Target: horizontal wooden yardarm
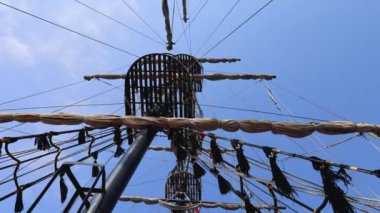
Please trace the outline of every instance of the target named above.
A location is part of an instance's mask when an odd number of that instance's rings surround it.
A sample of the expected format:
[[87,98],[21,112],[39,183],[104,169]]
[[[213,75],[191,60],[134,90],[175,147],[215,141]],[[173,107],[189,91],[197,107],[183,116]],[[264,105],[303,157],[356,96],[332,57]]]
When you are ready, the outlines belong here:
[[151,126],[155,126],[163,128],[189,128],[201,131],[211,131],[221,129],[230,132],[234,132],[239,130],[250,133],[258,133],[270,131],[275,134],[280,134],[298,138],[305,137],[315,132],[330,135],[353,133],[355,132],[362,133],[370,133],[380,135],[380,125],[365,123],[357,123],[346,121],[335,121],[316,123],[280,122],[261,120],[224,120],[209,118],[185,118],[151,117],[128,116],[106,115],[91,115],[85,116],[76,114],[54,113],[48,114],[26,113],[0,113],[0,123],[5,123],[15,121],[23,123],[29,123],[40,122],[52,125],[72,125],[85,124],[94,127],[119,126],[124,125],[133,128],[143,128]]
[[241,59],[237,58],[197,58],[197,61],[200,63],[233,63],[241,61]]
[[[214,81],[219,80],[271,80],[277,77],[273,75],[261,74],[225,74],[215,73],[213,74],[194,74],[193,76],[194,80],[200,80],[202,79]],[[84,80],[101,79],[113,80],[118,79],[125,79],[127,75],[125,74],[99,74],[95,75],[90,75],[84,76]],[[165,77],[165,73],[153,73],[148,76],[149,79],[151,77],[156,78]],[[141,76],[135,76],[135,78],[139,78]],[[146,76],[141,75],[144,77]],[[153,75],[156,74],[156,76]]]
[[[236,203],[211,202],[203,201],[202,202],[182,200],[178,202],[184,203],[188,203],[190,205],[186,206],[182,206],[171,203],[171,200],[156,198],[151,198],[132,196],[128,196],[122,195],[119,199],[119,201],[133,202],[138,203],[142,202],[149,205],[159,204],[167,208],[174,210],[184,210],[201,207],[204,208],[222,208],[226,210],[230,210],[245,209],[244,205]],[[284,207],[277,207],[266,205],[254,205],[255,208],[260,209],[284,209]]]

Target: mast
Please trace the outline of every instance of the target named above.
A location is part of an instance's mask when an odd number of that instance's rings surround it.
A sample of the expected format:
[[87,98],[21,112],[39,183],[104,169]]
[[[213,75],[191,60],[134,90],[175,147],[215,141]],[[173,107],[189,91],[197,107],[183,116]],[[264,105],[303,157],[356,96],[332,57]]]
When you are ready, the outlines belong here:
[[[200,64],[193,58],[187,55],[181,55],[175,56],[168,54],[150,54],[140,58],[133,63],[125,77],[125,115],[131,115],[194,118],[196,114],[195,106],[196,100],[195,91],[201,91],[201,80],[193,80],[193,74],[201,74],[202,68]],[[104,193],[98,194],[91,200],[91,205],[87,212],[111,212],[134,173],[149,146],[160,129],[156,127],[150,127],[140,130],[133,128],[127,128],[129,148],[113,170],[107,180]],[[171,138],[172,144],[176,144],[181,141],[183,146],[189,140],[190,134],[182,130],[177,130],[169,129],[165,131]],[[177,166],[182,165],[184,160],[177,152]],[[156,78],[157,74],[162,77]]]
[[91,202],[90,208],[85,212],[93,213],[94,212],[112,212],[112,210],[118,201],[123,192],[125,188],[128,184],[135,171],[144,155],[147,149],[153,140],[156,134],[158,129],[154,127],[151,127],[140,131],[142,132],[136,137],[135,142],[131,145],[108,177],[106,183],[105,192],[100,194],[100,193],[95,195]]

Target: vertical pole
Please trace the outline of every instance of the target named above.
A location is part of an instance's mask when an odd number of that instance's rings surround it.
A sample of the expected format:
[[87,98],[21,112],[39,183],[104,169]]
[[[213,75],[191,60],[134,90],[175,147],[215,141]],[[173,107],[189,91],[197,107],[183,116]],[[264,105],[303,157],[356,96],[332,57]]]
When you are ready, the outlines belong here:
[[101,194],[96,194],[91,201],[90,207],[86,212],[93,213],[99,212],[104,213],[111,212],[118,201],[120,197],[131,178],[152,141],[158,131],[157,127],[148,127],[150,128],[142,129],[137,136],[135,142],[131,144],[126,153],[122,157],[122,158],[115,167],[107,179],[105,188],[105,192]]

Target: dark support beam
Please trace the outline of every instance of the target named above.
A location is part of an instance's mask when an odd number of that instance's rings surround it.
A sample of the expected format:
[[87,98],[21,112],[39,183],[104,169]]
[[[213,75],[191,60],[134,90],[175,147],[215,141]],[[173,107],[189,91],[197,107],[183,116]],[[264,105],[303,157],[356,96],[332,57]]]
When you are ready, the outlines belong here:
[[92,213],[99,212],[104,213],[111,212],[118,201],[123,192],[134,173],[144,155],[146,151],[150,145],[158,130],[156,127],[149,127],[149,128],[141,130],[137,136],[133,144],[131,144],[127,151],[119,162],[115,167],[107,179],[104,193],[95,195],[91,202],[90,208],[86,212]]

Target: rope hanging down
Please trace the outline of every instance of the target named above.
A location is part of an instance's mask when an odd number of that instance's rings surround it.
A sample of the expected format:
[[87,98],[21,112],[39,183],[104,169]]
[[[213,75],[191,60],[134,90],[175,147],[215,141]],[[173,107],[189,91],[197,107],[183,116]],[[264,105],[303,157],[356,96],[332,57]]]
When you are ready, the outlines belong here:
[[169,16],[169,11],[168,2],[167,0],[163,0],[162,3],[162,9],[165,21],[165,28],[167,35],[167,50],[169,50],[169,51],[173,49],[173,44],[174,44],[172,40],[173,39]]
[[6,123],[14,121],[25,123],[31,123],[40,122],[52,125],[76,125],[84,123],[92,127],[118,126],[123,125],[133,128],[142,128],[151,126],[155,126],[163,128],[189,128],[200,131],[212,131],[217,129],[221,129],[230,132],[234,132],[239,130],[250,133],[260,133],[270,131],[274,134],[281,134],[291,137],[300,138],[305,137],[315,132],[317,132],[328,135],[346,134],[355,132],[362,133],[368,133],[380,136],[380,125],[365,123],[356,123],[348,121],[335,121],[316,123],[280,122],[260,120],[222,120],[211,118],[178,118],[156,117],[125,116],[109,115],[91,115],[85,116],[77,114],[57,113],[37,114],[39,113],[0,113],[0,123]]
[[186,0],[182,0],[183,14],[183,20],[185,23],[189,20],[187,16],[187,1]]
[[[199,80],[201,79],[213,81],[222,80],[268,80],[268,81],[273,79],[277,77],[273,75],[259,74],[227,74],[215,73],[213,74],[194,74],[193,76],[194,80]],[[100,74],[96,75],[90,75],[84,76],[84,80],[101,79],[113,80],[118,79],[124,79],[128,76],[125,74]],[[156,78],[165,77],[166,73],[153,73],[157,75],[156,76],[152,75],[149,75],[149,78],[154,77],[152,78]],[[144,74],[140,76],[145,77]]]

